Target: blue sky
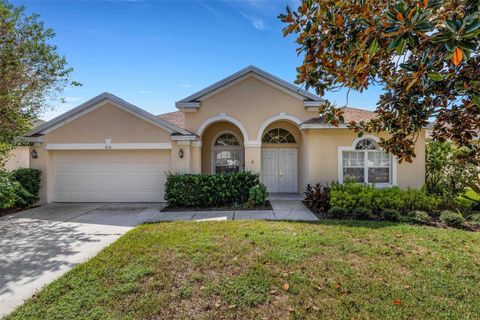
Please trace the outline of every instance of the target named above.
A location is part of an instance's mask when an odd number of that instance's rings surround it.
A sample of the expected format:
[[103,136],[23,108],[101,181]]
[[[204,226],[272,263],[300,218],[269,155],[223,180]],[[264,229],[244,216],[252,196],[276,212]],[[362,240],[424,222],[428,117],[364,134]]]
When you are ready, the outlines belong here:
[[[57,35],[54,41],[60,53],[66,56],[70,66],[74,68],[72,78],[84,85],[79,88],[67,88],[61,96],[65,98],[66,104],[55,103],[57,107],[46,112],[42,117],[47,120],[66,111],[104,91],[108,91],[154,114],[158,114],[176,110],[174,106],[175,102],[249,65],[254,65],[292,83],[296,75],[295,69],[301,62],[295,51],[294,37],[282,38],[282,24],[277,18],[278,14],[284,11],[287,4],[297,6],[296,0],[261,1],[256,0],[232,1],[76,1],[13,1],[17,5],[24,5],[29,13],[38,13],[47,26],[53,28]],[[361,94],[350,93],[349,106],[374,110],[380,91],[377,87]],[[344,92],[329,93],[326,97],[340,105],[345,105],[346,96]]]

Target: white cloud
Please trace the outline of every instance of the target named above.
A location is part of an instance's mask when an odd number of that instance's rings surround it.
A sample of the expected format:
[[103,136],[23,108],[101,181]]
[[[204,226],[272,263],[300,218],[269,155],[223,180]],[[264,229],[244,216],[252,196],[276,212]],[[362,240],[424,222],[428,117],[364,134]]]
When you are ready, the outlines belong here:
[[178,87],[183,88],[191,88],[191,85],[187,83],[181,83],[177,85]]
[[202,1],[198,2],[198,3],[208,11],[214,16],[217,18],[222,18],[223,16],[219,11],[215,9],[211,6]]
[[265,24],[264,20],[260,19],[256,19],[252,21],[253,26],[257,29],[261,31],[265,30],[267,28]]
[[264,19],[254,16],[249,15],[242,11],[240,11],[240,14],[246,19],[251,22],[252,26],[258,30],[263,31],[267,29],[268,29],[268,27]]

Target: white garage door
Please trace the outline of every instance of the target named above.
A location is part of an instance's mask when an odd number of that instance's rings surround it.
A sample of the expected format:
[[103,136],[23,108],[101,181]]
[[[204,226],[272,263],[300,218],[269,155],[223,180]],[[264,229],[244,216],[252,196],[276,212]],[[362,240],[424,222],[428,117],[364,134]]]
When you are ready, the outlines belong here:
[[170,151],[166,150],[158,151],[129,151],[105,150],[87,151],[54,151],[53,186],[53,201],[58,202],[159,202],[164,201],[164,186],[166,179],[166,174],[170,169]]

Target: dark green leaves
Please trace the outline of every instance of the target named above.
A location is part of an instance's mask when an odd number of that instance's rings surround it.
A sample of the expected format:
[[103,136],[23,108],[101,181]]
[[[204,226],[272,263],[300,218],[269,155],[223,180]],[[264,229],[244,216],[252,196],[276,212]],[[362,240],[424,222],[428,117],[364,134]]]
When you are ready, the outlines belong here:
[[434,81],[442,81],[444,79],[442,74],[441,74],[437,72],[430,72],[432,73],[428,73],[428,78],[429,78]]
[[[431,119],[437,116],[442,126],[437,131],[442,139],[451,140],[470,149],[470,153],[480,161],[480,144],[472,144],[472,132],[480,131],[480,113],[478,93],[480,89],[480,15],[478,1],[470,0],[461,0],[454,2],[443,0],[396,0],[392,1],[362,0],[361,5],[358,1],[336,0],[324,0],[313,3],[306,15],[299,11],[287,28],[297,35],[297,41],[304,60],[298,71],[296,83],[313,88],[320,94],[345,87],[361,92],[374,83],[382,86],[385,91],[377,105],[378,117],[368,122],[348,124],[355,132],[389,133],[389,137],[381,146],[402,160],[411,161],[414,156],[415,141],[423,139],[421,132]],[[324,118],[327,123],[338,124],[334,111],[329,110]]]

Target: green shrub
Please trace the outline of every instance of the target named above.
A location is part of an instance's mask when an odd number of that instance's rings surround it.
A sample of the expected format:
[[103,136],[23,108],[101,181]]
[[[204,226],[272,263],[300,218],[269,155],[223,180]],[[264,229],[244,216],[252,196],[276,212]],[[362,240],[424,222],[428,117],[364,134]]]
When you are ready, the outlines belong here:
[[460,159],[461,155],[465,154],[466,150],[456,147],[452,142],[429,142],[426,146],[426,189],[429,194],[434,194],[441,197],[445,202],[444,206],[452,206],[456,198],[465,192],[468,184],[474,177],[478,176],[478,172],[476,167]]
[[464,222],[465,222],[465,218],[459,213],[447,210],[444,210],[440,215],[440,220],[444,223],[450,226],[457,227],[463,226]]
[[304,202],[307,207],[316,213],[327,212],[329,207],[330,189],[328,186],[323,186],[318,183],[314,186],[308,184],[304,192]]
[[414,223],[422,224],[426,224],[430,223],[432,219],[431,218],[425,211],[416,210],[414,211],[409,212],[408,217],[408,221]]
[[344,208],[336,206],[337,207],[333,207],[328,210],[328,214],[329,214],[336,218],[343,219],[348,218],[349,216],[349,211]]
[[258,174],[253,174],[249,172],[242,172],[238,173],[205,175],[199,174],[168,174],[165,186],[165,199],[170,207],[215,207],[219,206],[245,204],[247,203],[250,189],[260,183]]
[[331,189],[330,196],[330,207],[341,207],[349,212],[353,212],[356,207],[360,207],[371,208],[372,200],[375,190],[374,186],[367,186],[363,184],[357,183],[349,182],[342,184],[334,182]]
[[14,180],[11,174],[5,171],[0,171],[0,209],[9,209],[15,206],[18,198],[17,194],[21,186],[18,182]]
[[330,195],[330,207],[340,207],[352,213],[357,208],[366,208],[374,212],[380,213],[388,209],[394,210],[398,211],[401,215],[405,215],[409,212],[415,210],[420,210],[430,212],[436,209],[440,203],[440,198],[428,195],[424,190],[407,189],[403,190],[397,187],[378,189],[371,185],[366,185],[358,183],[347,182],[343,184],[333,183]]
[[365,207],[355,207],[352,213],[354,218],[362,220],[367,220],[374,219],[375,217],[370,209],[369,209]]
[[382,220],[383,219],[389,221],[400,221],[401,219],[401,214],[398,210],[394,209],[384,209],[381,213]]
[[13,178],[23,187],[18,192],[17,206],[22,207],[29,207],[39,200],[38,196],[40,187],[40,178],[41,174],[40,170],[28,168],[21,168],[12,172]]
[[469,220],[469,224],[475,227],[480,227],[480,212],[479,214],[475,214],[471,216]]
[[248,205],[251,207],[256,206],[260,206],[264,205],[267,199],[268,195],[268,193],[265,185],[261,183],[259,184],[254,186],[249,189]]

